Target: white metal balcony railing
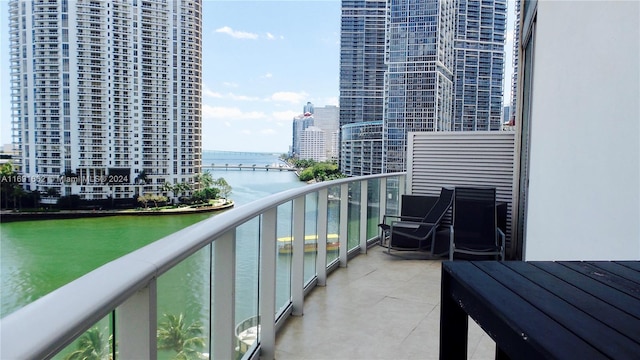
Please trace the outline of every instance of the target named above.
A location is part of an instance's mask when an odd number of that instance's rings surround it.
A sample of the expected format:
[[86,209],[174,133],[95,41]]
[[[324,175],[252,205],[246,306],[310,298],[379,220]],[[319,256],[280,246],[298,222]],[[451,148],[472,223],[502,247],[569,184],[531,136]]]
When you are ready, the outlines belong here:
[[[246,351],[243,358],[273,359],[275,354],[275,333],[289,316],[302,314],[305,294],[314,286],[326,284],[327,273],[339,266],[345,267],[350,257],[366,252],[369,245],[377,240],[377,226],[383,214],[394,211],[405,188],[405,172],[349,178],[314,184],[278,193],[212,217],[165,237],[105,265],[0,319],[0,359],[50,358],[61,352],[105,317],[110,317],[111,358],[136,359],[157,357],[158,300],[162,295],[157,292],[157,279],[200,250],[211,246],[207,260],[210,271],[209,288],[203,290],[211,307],[208,316],[209,335],[206,339],[206,349],[214,359],[237,359],[237,350]],[[236,290],[236,248],[238,228],[256,219],[259,225],[258,244],[259,254],[256,258],[258,297],[255,301],[256,317],[260,322],[256,341],[250,346],[240,346],[235,333],[236,327],[244,319],[235,319]],[[289,277],[288,301],[284,304],[276,304],[276,273],[278,224],[286,221],[293,237]],[[336,260],[327,261],[328,207],[330,201],[339,201],[337,225],[339,244]],[[315,276],[305,279],[305,227],[314,223],[317,240],[315,254]],[[291,203],[290,216],[280,216],[278,206]],[[309,194],[315,201],[306,201]]]

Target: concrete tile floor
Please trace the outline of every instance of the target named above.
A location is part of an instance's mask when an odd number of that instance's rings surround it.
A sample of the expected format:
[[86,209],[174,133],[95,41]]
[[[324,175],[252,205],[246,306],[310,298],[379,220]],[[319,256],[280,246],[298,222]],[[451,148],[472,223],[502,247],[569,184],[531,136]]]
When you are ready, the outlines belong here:
[[[401,253],[402,257],[386,254],[384,248],[377,246],[370,249],[367,255],[360,255],[350,261],[347,268],[340,268],[329,275],[326,287],[316,287],[305,299],[303,316],[291,317],[277,334],[276,345],[276,360],[301,359],[437,359],[439,350],[440,284],[441,260],[426,260],[427,254]],[[469,324],[469,359],[493,359],[495,355],[495,343],[470,319]]]

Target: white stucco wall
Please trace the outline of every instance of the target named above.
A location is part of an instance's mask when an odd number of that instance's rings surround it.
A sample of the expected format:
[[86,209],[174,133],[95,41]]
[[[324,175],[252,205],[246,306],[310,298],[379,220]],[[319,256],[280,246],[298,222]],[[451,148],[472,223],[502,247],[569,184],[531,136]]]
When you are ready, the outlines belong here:
[[551,1],[538,1],[531,124],[530,175],[524,260],[603,260],[640,259],[640,45],[640,1]]

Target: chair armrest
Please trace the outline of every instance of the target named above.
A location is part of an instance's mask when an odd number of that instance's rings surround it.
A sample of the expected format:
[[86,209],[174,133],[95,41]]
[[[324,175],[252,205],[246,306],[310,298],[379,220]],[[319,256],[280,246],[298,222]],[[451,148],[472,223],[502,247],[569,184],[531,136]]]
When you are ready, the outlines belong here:
[[383,223],[386,223],[388,218],[404,220],[414,220],[419,221],[423,219],[424,218],[418,217],[409,216],[397,215],[383,215]]
[[402,227],[405,225],[404,227],[411,226],[415,226],[417,227],[423,225],[435,226],[439,224],[437,223],[426,222],[410,221],[395,221],[397,222],[392,222],[391,227],[397,226]]

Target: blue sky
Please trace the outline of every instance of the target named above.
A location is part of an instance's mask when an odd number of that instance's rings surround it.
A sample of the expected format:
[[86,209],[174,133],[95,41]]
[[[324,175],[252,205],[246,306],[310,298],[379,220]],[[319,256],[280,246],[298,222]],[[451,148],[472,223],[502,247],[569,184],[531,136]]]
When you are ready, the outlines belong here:
[[[339,85],[340,0],[245,1],[231,0],[203,0],[203,150],[214,150],[287,152],[291,142],[291,126],[293,117],[301,113],[304,105],[309,100],[317,106],[338,105]],[[0,63],[0,136],[2,145],[11,142],[8,65],[7,0],[0,0],[0,44],[2,57]],[[511,41],[507,46],[507,70],[511,63]],[[508,28],[512,28],[513,16],[509,13]],[[510,80],[505,88],[505,94],[510,90]]]

